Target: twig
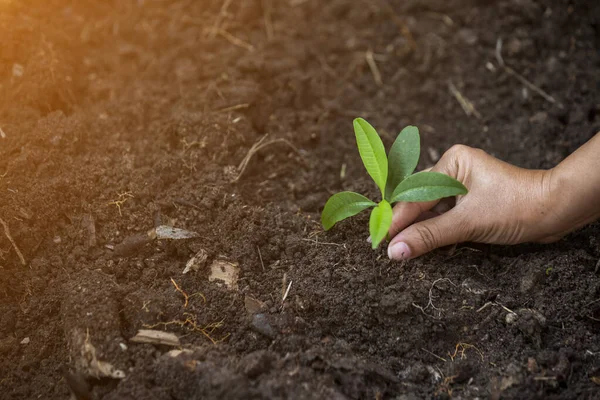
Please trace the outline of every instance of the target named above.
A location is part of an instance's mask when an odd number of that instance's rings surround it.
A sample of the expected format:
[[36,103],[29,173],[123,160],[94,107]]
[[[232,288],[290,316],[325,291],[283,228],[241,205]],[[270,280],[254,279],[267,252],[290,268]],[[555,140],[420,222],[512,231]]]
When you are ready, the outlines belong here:
[[204,294],[200,292],[196,292],[195,294],[189,295],[188,300],[193,298],[194,296],[198,296],[202,298],[204,303],[208,302],[207,301],[206,298]]
[[317,240],[305,238],[304,238],[300,240],[305,241],[310,242],[319,245],[326,245],[342,247],[346,248],[346,245],[344,244],[335,243],[331,242],[320,242]]
[[293,282],[291,279],[287,287],[287,289],[284,294],[282,298],[282,303],[284,303],[287,298],[291,288]]
[[219,113],[233,111],[241,109],[245,109],[249,107],[251,105],[248,103],[241,103],[243,104],[232,105],[234,106],[227,107],[220,109],[216,110],[216,112],[221,112]]
[[237,182],[241,177],[246,169],[248,164],[250,160],[257,152],[266,147],[278,143],[283,143],[287,145],[291,148],[297,153],[300,154],[299,150],[287,140],[281,138],[275,139],[265,142],[268,135],[269,134],[265,134],[262,138],[257,141],[250,149],[247,154],[241,162],[238,167],[239,172],[236,178],[235,178],[230,182]]
[[266,31],[267,40],[270,41],[274,38],[274,32],[271,12],[272,6],[271,0],[262,0],[262,6],[264,15],[265,33]]
[[427,353],[444,362],[447,362],[447,360],[426,349],[425,348],[421,348],[421,350]]
[[[187,308],[189,300],[189,298],[188,294],[181,289],[172,277],[171,280],[171,281],[177,291],[181,293],[184,297],[185,301],[184,308]],[[204,297],[203,295],[202,297]]]
[[11,243],[20,260],[20,261],[23,266],[27,265],[24,257],[10,233],[10,231],[8,225],[4,220],[0,218],[0,223],[3,226],[5,234]]
[[505,63],[501,53],[503,43],[502,38],[498,38],[496,44],[496,48],[495,55],[498,63],[500,67],[504,69],[506,73],[513,76],[523,84],[533,91],[537,93],[541,96],[546,100],[552,104],[557,104],[558,107],[562,109],[563,105],[559,103],[550,95],[542,89],[535,85],[513,69],[507,65]]
[[497,302],[493,303],[497,305],[498,305],[506,311],[513,314],[517,314],[516,313],[502,304]]
[[259,246],[257,246],[257,249],[258,253],[262,268],[263,271],[265,271],[265,268],[261,252]]
[[457,343],[454,354],[450,354],[448,351],[448,354],[453,362],[456,356],[457,356],[459,351],[459,347],[460,347],[460,351],[461,359],[464,359],[466,350],[470,348],[474,349],[479,355],[481,357],[481,361],[484,361],[484,355],[482,351],[475,346],[467,343],[464,343],[460,342],[462,343]]
[[448,81],[448,87],[452,95],[454,96],[461,106],[466,115],[469,116],[474,115],[477,119],[481,119],[481,115],[475,108],[472,102],[462,95],[462,94],[451,81]]
[[428,303],[424,309],[428,309],[430,305],[433,309],[440,311],[445,311],[442,309],[440,309],[434,306],[433,301],[433,296],[432,291],[436,284],[441,281],[446,281],[453,285],[453,286],[457,286],[448,278],[437,278],[439,279],[435,280],[429,290],[429,299]]
[[590,305],[595,303],[600,302],[600,299],[596,299],[598,300],[595,300],[586,304],[585,307],[589,306]]
[[227,10],[232,0],[224,0],[224,1],[218,14],[212,29],[210,29],[208,34],[207,37],[211,39],[215,37],[221,27],[221,25],[223,21],[227,14]]
[[495,305],[494,304],[493,302],[486,302],[484,305],[477,310],[475,311],[478,313],[482,311],[486,308],[491,305]]
[[255,49],[254,46],[247,42],[233,35],[225,30],[221,28],[219,28],[217,33],[220,35],[232,44],[245,49],[249,51],[250,52],[254,52]]
[[373,76],[375,82],[378,86],[382,86],[383,84],[381,74],[377,65],[374,58],[374,54],[370,48],[365,54],[365,58]]

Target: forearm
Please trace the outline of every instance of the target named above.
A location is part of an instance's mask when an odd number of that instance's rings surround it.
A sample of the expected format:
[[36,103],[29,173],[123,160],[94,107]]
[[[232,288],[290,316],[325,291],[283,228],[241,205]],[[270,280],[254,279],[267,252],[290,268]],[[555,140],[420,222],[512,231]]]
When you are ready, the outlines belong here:
[[600,132],[568,157],[552,170],[552,178],[550,194],[556,204],[555,211],[556,215],[561,221],[559,234],[564,234],[600,218]]

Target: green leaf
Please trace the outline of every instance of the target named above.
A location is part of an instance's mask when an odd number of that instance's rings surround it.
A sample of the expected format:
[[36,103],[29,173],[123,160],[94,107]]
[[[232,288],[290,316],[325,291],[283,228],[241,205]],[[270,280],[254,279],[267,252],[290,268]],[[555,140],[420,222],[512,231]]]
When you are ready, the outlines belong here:
[[372,244],[372,248],[375,250],[386,236],[392,223],[392,209],[390,203],[383,199],[371,213],[369,227]]
[[338,222],[344,219],[355,215],[367,208],[378,205],[376,203],[357,193],[351,192],[340,192],[330,197],[326,203],[321,216],[321,221],[325,230],[328,230]]
[[453,196],[466,194],[468,190],[463,184],[447,175],[436,172],[423,171],[410,176],[400,183],[393,192],[391,199],[392,204],[399,201],[408,202],[419,202],[430,201]]
[[380,189],[383,197],[385,189],[388,173],[388,162],[384,146],[379,136],[376,131],[368,122],[361,118],[356,118],[353,123],[358,149],[364,165],[367,171]]
[[418,163],[420,152],[420,137],[418,128],[414,126],[407,126],[398,135],[390,150],[388,157],[388,176],[385,193],[385,198],[389,200],[395,188],[405,179],[413,173]]

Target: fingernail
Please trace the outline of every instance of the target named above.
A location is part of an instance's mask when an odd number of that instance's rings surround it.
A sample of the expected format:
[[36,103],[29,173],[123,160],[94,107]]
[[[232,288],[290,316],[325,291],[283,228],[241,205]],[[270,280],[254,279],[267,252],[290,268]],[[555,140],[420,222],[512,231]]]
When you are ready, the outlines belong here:
[[399,242],[392,245],[388,246],[388,258],[393,259],[400,260],[409,259],[411,254],[410,250],[408,246],[405,242]]
[[369,236],[366,241],[368,242],[366,243],[371,243],[372,241],[371,236]]

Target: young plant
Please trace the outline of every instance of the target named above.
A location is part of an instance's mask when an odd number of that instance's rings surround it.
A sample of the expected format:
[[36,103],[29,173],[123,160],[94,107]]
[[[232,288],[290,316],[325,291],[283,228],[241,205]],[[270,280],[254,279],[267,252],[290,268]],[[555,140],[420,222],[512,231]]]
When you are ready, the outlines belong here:
[[368,122],[361,118],[356,118],[353,123],[358,149],[365,168],[381,191],[382,199],[378,204],[360,194],[353,192],[341,192],[331,196],[325,205],[321,218],[324,229],[328,230],[341,220],[351,217],[368,208],[373,207],[370,218],[369,227],[373,249],[377,248],[388,232],[392,221],[392,205],[397,202],[425,202],[458,195],[463,195],[468,192],[465,186],[458,181],[442,173],[426,171],[413,174],[418,162],[420,154],[420,135],[417,127],[408,126],[401,131],[392,146],[387,157],[384,146],[377,132]]

